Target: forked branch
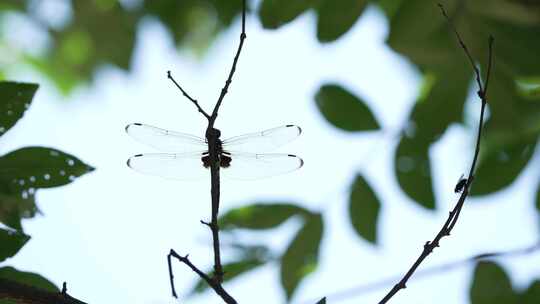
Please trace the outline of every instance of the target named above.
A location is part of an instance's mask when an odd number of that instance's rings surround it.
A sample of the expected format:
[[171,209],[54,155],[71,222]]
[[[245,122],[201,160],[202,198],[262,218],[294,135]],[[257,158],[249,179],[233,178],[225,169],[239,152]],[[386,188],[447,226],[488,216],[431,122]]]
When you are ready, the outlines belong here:
[[172,292],[173,297],[177,297],[174,285],[174,277],[170,258],[174,257],[189,267],[196,273],[227,303],[236,303],[233,297],[226,292],[222,286],[224,273],[221,261],[218,220],[220,191],[220,179],[219,175],[220,163],[219,157],[220,149],[220,132],[214,126],[221,105],[227,93],[236,69],[237,65],[246,37],[245,29],[246,9],[246,0],[242,0],[242,30],[240,36],[240,41],[230,70],[227,78],[218,98],[211,115],[205,112],[200,106],[197,101],[188,94],[173,78],[168,71],[168,77],[173,82],[186,98],[188,98],[208,120],[208,126],[206,132],[206,138],[208,145],[208,157],[210,162],[211,184],[211,222],[200,222],[209,227],[212,233],[214,260],[214,272],[211,277],[201,271],[190,262],[187,256],[183,257],[179,255],[172,249],[167,257],[169,268],[169,273]]
[[477,93],[481,100],[481,109],[474,155],[470,170],[464,187],[458,201],[440,230],[432,241],[426,242],[420,255],[400,281],[386,294],[379,304],[387,303],[399,290],[406,288],[406,283],[423,261],[432,253],[434,249],[440,245],[440,241],[444,236],[449,236],[455,225],[456,224],[472,183],[480,149],[480,143],[482,132],[485,108],[487,104],[487,91],[491,70],[493,54],[492,47],[494,39],[491,35],[489,38],[489,45],[488,64],[485,83],[482,82],[479,68],[476,65],[466,45],[441,4],[439,4],[442,13],[455,34],[458,41],[465,53],[471,65],[476,77],[476,81],[479,88]]

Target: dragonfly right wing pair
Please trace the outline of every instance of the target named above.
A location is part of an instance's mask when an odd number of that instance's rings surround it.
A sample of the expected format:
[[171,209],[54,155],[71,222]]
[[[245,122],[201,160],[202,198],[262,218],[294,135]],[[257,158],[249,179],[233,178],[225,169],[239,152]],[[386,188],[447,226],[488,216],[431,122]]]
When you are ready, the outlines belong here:
[[[204,167],[202,159],[208,152],[207,142],[203,138],[188,134],[171,131],[139,123],[127,125],[126,131],[129,135],[140,142],[167,153],[153,153],[136,155],[130,158],[127,163],[130,168],[142,173],[166,178],[183,180],[204,178],[208,176],[209,170]],[[251,153],[256,152],[271,151],[291,141],[301,134],[301,129],[294,125],[287,125],[263,131],[237,136],[222,141],[223,152],[231,158],[230,166],[220,169],[220,175],[226,178],[244,180],[250,180],[273,176],[293,171],[302,167],[303,163],[302,159],[294,155],[277,153]]]

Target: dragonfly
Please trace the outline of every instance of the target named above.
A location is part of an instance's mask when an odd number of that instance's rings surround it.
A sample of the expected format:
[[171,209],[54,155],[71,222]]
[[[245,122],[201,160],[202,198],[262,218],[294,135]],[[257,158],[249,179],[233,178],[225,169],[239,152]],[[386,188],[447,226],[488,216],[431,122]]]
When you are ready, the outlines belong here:
[[[191,180],[204,178],[209,175],[210,162],[208,140],[194,135],[164,129],[140,123],[128,124],[125,129],[128,135],[140,142],[156,149],[164,153],[155,153],[137,154],[128,159],[127,166],[141,173],[170,179],[183,180]],[[301,128],[295,125],[286,125],[266,130],[237,136],[222,140],[217,135],[217,148],[220,171],[220,175],[228,179],[245,180],[254,180],[287,173],[301,168],[304,163],[301,158],[293,154],[277,153],[267,153],[297,138],[302,132]]]

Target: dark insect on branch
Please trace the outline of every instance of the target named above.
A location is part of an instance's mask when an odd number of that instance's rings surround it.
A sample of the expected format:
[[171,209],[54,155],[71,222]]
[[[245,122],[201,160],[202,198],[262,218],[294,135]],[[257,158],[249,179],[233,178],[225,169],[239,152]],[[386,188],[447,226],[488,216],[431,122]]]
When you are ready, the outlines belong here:
[[457,30],[448,16],[443,6],[439,4],[442,13],[455,35],[460,45],[467,57],[475,74],[476,82],[479,88],[477,93],[481,100],[481,108],[476,141],[476,145],[472,163],[469,173],[466,179],[461,179],[455,187],[455,192],[461,192],[460,197],[453,210],[449,212],[449,216],[440,230],[432,241],[426,242],[420,255],[402,278],[382,299],[379,304],[387,303],[394,295],[402,289],[406,288],[406,284],[410,278],[415,272],[422,262],[432,253],[435,248],[439,247],[441,239],[447,235],[448,237],[456,224],[474,178],[474,174],[479,153],[485,109],[487,104],[487,90],[491,71],[493,54],[492,47],[494,39],[490,35],[488,43],[489,44],[488,65],[486,74],[485,83],[482,83],[480,71],[476,64],[465,43]]

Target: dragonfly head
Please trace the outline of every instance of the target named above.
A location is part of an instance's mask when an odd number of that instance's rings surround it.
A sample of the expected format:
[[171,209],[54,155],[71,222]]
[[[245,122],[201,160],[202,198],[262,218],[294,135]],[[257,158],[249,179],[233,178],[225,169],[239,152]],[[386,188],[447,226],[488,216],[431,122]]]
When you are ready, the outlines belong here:
[[206,137],[208,138],[212,138],[219,139],[221,135],[221,131],[220,130],[215,128],[210,128],[212,129],[208,129],[207,132]]

